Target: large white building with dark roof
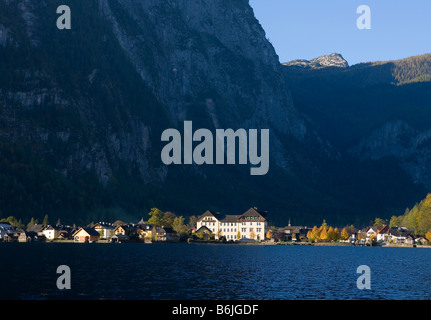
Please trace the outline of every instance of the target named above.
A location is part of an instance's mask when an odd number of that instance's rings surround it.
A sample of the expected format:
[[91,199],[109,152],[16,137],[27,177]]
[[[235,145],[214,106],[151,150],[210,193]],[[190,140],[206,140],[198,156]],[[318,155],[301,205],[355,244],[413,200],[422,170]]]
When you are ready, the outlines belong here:
[[198,218],[197,229],[200,229],[203,225],[210,230],[215,236],[215,240],[224,237],[229,241],[246,240],[264,240],[267,226],[267,222],[266,213],[260,212],[255,208],[251,208],[241,215],[223,215],[218,213],[214,213],[208,210]]

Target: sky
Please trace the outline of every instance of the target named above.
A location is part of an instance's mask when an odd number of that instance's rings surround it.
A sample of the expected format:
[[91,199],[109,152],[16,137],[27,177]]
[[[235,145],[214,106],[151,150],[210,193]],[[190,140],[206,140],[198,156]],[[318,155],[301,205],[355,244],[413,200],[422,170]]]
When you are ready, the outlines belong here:
[[[431,0],[283,0],[250,0],[250,5],[254,8],[255,15],[261,24],[280,58],[281,63],[297,59],[303,59],[310,60],[319,56],[334,53],[340,53],[351,65],[362,62],[395,60],[426,53],[431,53]],[[355,22],[360,16],[356,9],[361,5],[368,5],[371,11],[371,30],[359,30]]]

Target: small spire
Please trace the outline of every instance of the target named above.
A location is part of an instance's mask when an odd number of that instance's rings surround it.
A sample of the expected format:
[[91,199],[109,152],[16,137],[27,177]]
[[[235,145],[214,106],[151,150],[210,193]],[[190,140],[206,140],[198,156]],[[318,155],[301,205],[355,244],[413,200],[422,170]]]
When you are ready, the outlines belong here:
[[289,219],[288,226],[290,227],[291,226],[290,217]]

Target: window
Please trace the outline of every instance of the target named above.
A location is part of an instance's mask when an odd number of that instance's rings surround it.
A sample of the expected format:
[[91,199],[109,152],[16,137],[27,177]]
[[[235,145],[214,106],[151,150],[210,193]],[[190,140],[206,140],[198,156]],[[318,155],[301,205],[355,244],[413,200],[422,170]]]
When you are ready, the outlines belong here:
[[253,228],[248,229],[251,231],[249,232],[253,232]]

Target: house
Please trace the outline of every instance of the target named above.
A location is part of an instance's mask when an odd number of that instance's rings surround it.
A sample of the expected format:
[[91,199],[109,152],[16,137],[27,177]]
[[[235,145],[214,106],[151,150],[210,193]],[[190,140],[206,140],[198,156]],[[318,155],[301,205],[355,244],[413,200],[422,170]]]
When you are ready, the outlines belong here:
[[99,232],[98,232],[92,228],[86,227],[82,227],[75,233],[74,237],[74,241],[76,242],[85,243],[94,242],[98,240],[99,240],[100,236]]
[[111,237],[110,241],[113,243],[121,243],[126,242],[130,240],[129,236],[121,234],[115,234]]
[[118,225],[114,228],[113,233],[116,235],[128,235],[130,231],[130,227],[127,225]]
[[44,226],[41,224],[36,224],[32,225],[28,225],[26,231],[29,232],[33,232],[39,235],[41,235],[43,234]]
[[261,212],[256,208],[251,208],[241,215],[223,215],[219,213],[214,213],[208,210],[205,213],[198,217],[197,228],[199,230],[203,226],[207,227],[215,236],[217,240],[223,237],[228,241],[247,240],[264,240],[267,226],[266,212]]
[[61,231],[61,227],[53,226],[49,225],[43,229],[42,233],[46,238],[48,240],[53,240],[57,238],[58,238],[59,232]]
[[59,233],[57,238],[59,239],[66,240],[64,239],[68,239],[70,238],[70,234],[69,232],[65,230],[61,230]]
[[11,229],[13,230],[9,230],[4,236],[4,242],[18,242],[19,238],[19,236],[25,231],[21,230],[17,230]]
[[412,232],[413,231],[406,228],[400,227],[402,228],[391,228],[389,232],[390,236],[390,241],[394,243],[402,244],[404,243],[413,244],[414,242],[414,238],[411,234]]
[[114,231],[117,228],[112,225],[104,222],[99,222],[92,228],[95,230],[100,234],[100,238],[103,239],[109,239],[115,234]]
[[4,238],[7,233],[13,229],[13,227],[8,223],[0,223],[0,241],[4,241]]
[[31,242],[31,237],[27,235],[28,234],[24,231],[21,231],[23,232],[19,233],[18,238],[18,242]]
[[309,230],[307,227],[299,226],[291,226],[290,222],[290,218],[289,221],[288,226],[281,228],[279,228],[277,234],[279,234],[278,238],[280,239],[281,235],[279,233],[283,234],[282,238],[281,239],[285,241],[304,242],[308,241],[306,236]]
[[161,227],[157,229],[156,234],[156,240],[159,241],[166,242],[179,241],[179,238],[176,232],[171,228],[163,227]]
[[159,228],[159,227],[156,226],[152,224],[138,223],[138,224],[136,227],[136,235],[137,233],[139,239],[142,240],[147,240],[154,239],[156,235]]
[[372,226],[367,228],[368,229],[366,233],[366,242],[370,242],[374,240],[376,240],[377,236],[377,228],[376,226]]
[[429,244],[428,243],[429,241],[425,238],[424,237],[420,237],[416,239],[415,238],[416,243],[423,245]]
[[385,225],[377,227],[377,232],[376,239],[378,242],[381,241],[386,241],[390,240],[390,233],[389,235],[390,228],[388,225]]

